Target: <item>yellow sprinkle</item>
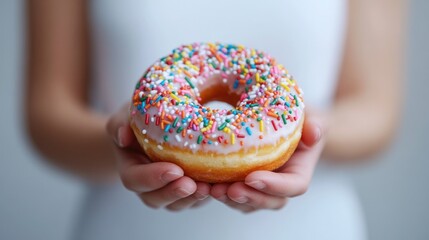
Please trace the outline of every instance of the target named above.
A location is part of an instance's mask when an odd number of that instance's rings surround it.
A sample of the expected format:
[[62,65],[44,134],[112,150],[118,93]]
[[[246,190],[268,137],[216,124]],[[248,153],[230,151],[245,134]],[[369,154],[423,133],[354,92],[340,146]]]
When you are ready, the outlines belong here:
[[235,134],[231,134],[231,144],[235,144]]
[[259,123],[259,128],[260,132],[263,132],[264,131],[264,127],[263,120],[260,120]]
[[290,88],[284,83],[280,83],[280,87],[281,85],[286,91],[290,92]]
[[199,68],[198,67],[194,65],[190,65],[190,67],[196,71],[199,71]]
[[171,93],[170,96],[177,101],[181,101],[180,98],[179,98],[174,94]]
[[256,73],[255,78],[256,78],[256,82],[259,83],[260,83],[260,78],[259,73]]

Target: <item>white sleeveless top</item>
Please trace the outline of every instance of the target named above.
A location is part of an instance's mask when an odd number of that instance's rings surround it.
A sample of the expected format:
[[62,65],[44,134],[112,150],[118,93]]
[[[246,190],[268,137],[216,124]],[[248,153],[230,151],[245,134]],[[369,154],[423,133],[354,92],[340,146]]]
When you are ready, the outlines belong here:
[[[196,42],[218,42],[240,44],[265,51],[282,63],[297,80],[304,91],[306,105],[324,108],[329,107],[334,93],[343,44],[347,5],[344,0],[326,0],[322,1],[302,0],[274,0],[260,1],[238,0],[201,1],[193,0],[178,1],[164,0],[93,0],[91,4],[93,61],[92,96],[95,107],[106,113],[114,112],[126,101],[131,99],[133,87],[149,65],[181,44]],[[165,210],[152,210],[143,205],[135,195],[124,189],[120,183],[109,186],[91,186],[81,215],[77,222],[76,239],[284,239],[365,239],[365,231],[360,208],[350,184],[335,170],[318,167],[308,193],[303,196],[294,199],[281,211],[261,211],[251,214],[244,214],[230,209],[214,200],[201,208],[172,213]]]

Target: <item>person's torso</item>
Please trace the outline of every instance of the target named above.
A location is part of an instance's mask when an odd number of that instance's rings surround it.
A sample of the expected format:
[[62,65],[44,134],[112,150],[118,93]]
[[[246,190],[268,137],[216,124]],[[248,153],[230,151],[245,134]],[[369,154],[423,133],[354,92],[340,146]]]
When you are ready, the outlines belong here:
[[170,53],[172,49],[183,44],[198,42],[217,42],[239,44],[264,51],[274,57],[289,70],[304,91],[306,103],[317,107],[329,105],[333,94],[343,45],[344,29],[346,14],[346,0],[330,0],[320,1],[308,0],[294,1],[290,0],[256,1],[239,0],[201,1],[193,0],[175,1],[163,0],[151,1],[129,0],[124,1],[108,0],[94,0],[91,5],[93,41],[93,99],[103,111],[111,112],[126,101],[130,100],[134,85],[148,67],[156,60]]

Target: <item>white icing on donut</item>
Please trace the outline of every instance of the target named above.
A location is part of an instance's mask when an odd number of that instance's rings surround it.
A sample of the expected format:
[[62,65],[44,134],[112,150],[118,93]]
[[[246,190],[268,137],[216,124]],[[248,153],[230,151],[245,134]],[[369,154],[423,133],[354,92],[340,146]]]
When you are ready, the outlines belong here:
[[[275,144],[282,138],[287,138],[295,129],[299,123],[304,109],[303,96],[302,90],[297,86],[291,75],[270,56],[260,51],[239,46],[207,43],[187,45],[174,49],[172,53],[153,64],[139,81],[134,92],[131,110],[131,120],[148,139],[156,142],[161,150],[163,144],[190,149],[194,151],[201,151],[225,154],[263,145]],[[206,106],[201,105],[200,93],[220,84],[230,94],[239,94],[240,100],[235,107],[206,104]]]

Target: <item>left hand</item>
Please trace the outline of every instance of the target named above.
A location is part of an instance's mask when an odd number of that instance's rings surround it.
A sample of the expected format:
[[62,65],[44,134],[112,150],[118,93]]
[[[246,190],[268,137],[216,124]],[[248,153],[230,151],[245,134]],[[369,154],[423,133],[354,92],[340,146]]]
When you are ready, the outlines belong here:
[[216,199],[222,202],[230,207],[246,213],[262,209],[281,209],[287,202],[288,198],[301,195],[306,192],[312,178],[313,172],[322,152],[324,144],[322,126],[322,118],[311,112],[306,112],[301,141],[292,157],[281,167],[274,172],[270,171],[256,171],[249,174],[243,182],[226,183],[214,184],[211,189],[211,195]]

